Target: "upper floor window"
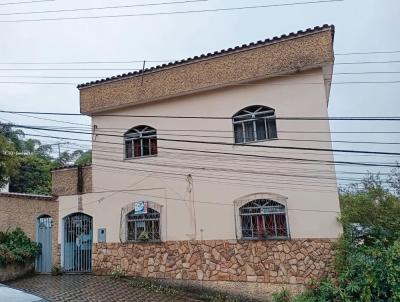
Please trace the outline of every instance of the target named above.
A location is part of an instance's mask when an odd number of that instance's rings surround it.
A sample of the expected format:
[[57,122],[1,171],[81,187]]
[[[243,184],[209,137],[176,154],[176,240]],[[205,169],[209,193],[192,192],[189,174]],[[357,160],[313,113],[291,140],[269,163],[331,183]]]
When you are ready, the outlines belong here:
[[250,106],[241,110],[233,116],[233,123],[234,129],[235,143],[243,143],[277,138],[277,133],[275,111],[274,109],[264,106]]
[[245,204],[239,208],[239,212],[242,236],[243,239],[263,239],[286,238],[288,237],[287,219],[285,206],[275,201],[268,199],[256,199]]
[[160,241],[160,213],[152,208],[146,206],[146,212],[135,212],[135,209],[128,213],[126,217],[127,225],[127,241]]
[[137,126],[126,132],[124,136],[125,148],[125,158],[129,159],[130,158],[138,157],[151,156],[157,155],[157,136],[156,131],[154,128],[147,126]]

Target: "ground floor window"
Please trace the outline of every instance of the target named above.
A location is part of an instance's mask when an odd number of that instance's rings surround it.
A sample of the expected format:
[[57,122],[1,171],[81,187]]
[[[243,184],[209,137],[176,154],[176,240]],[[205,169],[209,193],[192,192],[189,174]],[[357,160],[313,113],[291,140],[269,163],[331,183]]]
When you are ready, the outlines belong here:
[[288,238],[288,233],[286,211],[285,206],[279,203],[269,199],[257,199],[247,203],[239,208],[239,212],[242,236],[243,239],[273,239]]
[[160,213],[152,208],[147,208],[146,213],[140,212],[139,213],[134,209],[127,214],[127,240],[133,242],[144,242],[148,241],[153,242],[160,241]]

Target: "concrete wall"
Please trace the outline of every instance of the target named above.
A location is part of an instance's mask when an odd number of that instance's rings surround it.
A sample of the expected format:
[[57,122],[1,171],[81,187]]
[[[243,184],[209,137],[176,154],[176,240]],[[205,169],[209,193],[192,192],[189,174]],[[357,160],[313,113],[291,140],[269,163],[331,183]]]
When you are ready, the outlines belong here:
[[[286,197],[291,238],[337,238],[341,231],[337,218],[340,212],[334,166],[311,162],[296,162],[273,158],[252,158],[240,156],[234,157],[170,150],[162,148],[181,148],[280,157],[333,161],[332,153],[309,151],[212,145],[164,141],[159,139],[201,140],[232,143],[232,120],[187,119],[93,116],[92,123],[98,127],[93,143],[93,192],[108,191],[103,193],[86,194],[82,196],[83,212],[93,216],[94,242],[97,242],[97,228],[107,228],[107,242],[119,242],[121,208],[137,200],[148,200],[161,205],[162,240],[215,240],[236,239],[234,200],[250,194],[262,193]],[[209,92],[205,92],[144,105],[140,105],[107,113],[134,115],[231,116],[248,105],[265,105],[275,109],[277,117],[327,116],[327,98],[321,68],[295,75],[276,78]],[[271,146],[331,148],[328,121],[307,121],[277,120],[278,140],[259,142],[258,145]],[[153,157],[124,160],[122,133],[137,125],[148,125],[157,129],[159,152],[158,157]],[[78,195],[60,196],[60,219],[78,210]],[[188,174],[192,175],[193,185],[192,189],[186,180]],[[294,133],[290,131],[318,131],[322,133]],[[327,142],[316,142],[300,141],[314,139]],[[106,131],[112,131],[113,136],[102,135]],[[236,170],[254,171],[254,173],[240,173]],[[209,132],[217,129],[223,132]]]
[[53,219],[53,227],[52,240],[53,258],[52,256],[53,263],[59,263],[58,238],[58,228],[59,222],[58,213],[58,202],[55,198],[48,196],[41,196],[13,193],[0,193],[0,230],[5,231],[9,229],[14,229],[18,227],[22,229],[30,239],[36,241],[36,228],[37,218],[43,215],[50,215]]

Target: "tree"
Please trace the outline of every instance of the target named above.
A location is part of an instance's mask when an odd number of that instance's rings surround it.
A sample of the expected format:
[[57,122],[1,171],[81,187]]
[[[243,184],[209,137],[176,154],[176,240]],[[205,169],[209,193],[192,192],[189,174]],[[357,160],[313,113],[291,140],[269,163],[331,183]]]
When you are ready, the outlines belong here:
[[16,174],[17,170],[18,170],[19,164],[16,154],[16,150],[14,146],[9,139],[4,136],[5,135],[0,134],[0,188],[4,187],[7,184],[10,177]]
[[20,152],[22,152],[23,148],[23,141],[22,139],[25,135],[23,131],[19,129],[14,129],[13,125],[10,123],[8,124],[0,124],[0,134],[1,134],[12,144],[13,144],[15,151]]
[[[360,184],[348,186],[340,190],[341,216],[340,220],[344,229],[344,233],[337,243],[335,261],[335,278],[312,283],[308,291],[292,300],[298,302],[341,302],[363,301],[367,302],[400,301],[400,196],[399,192],[400,176],[400,167],[391,170],[391,175],[383,181],[380,174],[370,174]],[[281,297],[282,293],[275,296]]]
[[92,160],[92,151],[90,150],[83,152],[75,162],[76,165],[82,165],[80,166],[87,165],[91,164]]
[[14,192],[36,194],[46,195],[51,193],[51,169],[55,165],[50,161],[45,158],[41,157],[36,154],[20,156],[19,160],[20,166],[17,173],[10,178],[10,187],[9,185],[10,192]]

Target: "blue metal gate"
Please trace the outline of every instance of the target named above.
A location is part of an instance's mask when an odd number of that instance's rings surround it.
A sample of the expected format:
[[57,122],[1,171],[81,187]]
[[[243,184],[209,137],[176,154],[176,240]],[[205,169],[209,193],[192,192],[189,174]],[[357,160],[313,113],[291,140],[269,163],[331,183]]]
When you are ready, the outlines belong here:
[[36,240],[41,246],[41,254],[37,257],[36,264],[36,271],[42,273],[47,273],[51,272],[52,260],[52,233],[53,219],[49,216],[45,215],[38,218],[37,221]]
[[82,213],[75,213],[68,216],[63,219],[63,267],[66,272],[91,272],[92,246],[92,217]]

